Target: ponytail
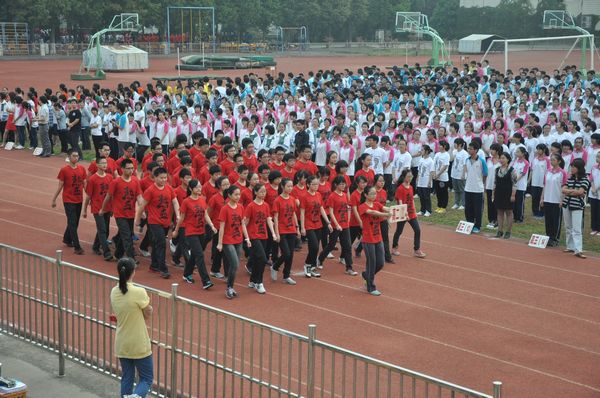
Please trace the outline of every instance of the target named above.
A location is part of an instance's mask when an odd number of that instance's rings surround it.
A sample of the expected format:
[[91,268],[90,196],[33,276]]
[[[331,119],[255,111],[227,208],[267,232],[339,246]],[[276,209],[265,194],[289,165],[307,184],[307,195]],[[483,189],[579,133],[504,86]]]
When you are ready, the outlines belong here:
[[123,257],[118,261],[117,265],[117,269],[119,277],[119,288],[123,295],[124,295],[128,292],[127,283],[131,277],[135,269],[136,265],[134,260],[128,257]]

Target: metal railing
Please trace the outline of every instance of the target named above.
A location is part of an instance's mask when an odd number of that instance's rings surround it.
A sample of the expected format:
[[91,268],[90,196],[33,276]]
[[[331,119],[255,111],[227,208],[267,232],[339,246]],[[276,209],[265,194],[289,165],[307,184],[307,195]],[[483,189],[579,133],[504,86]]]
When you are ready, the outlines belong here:
[[[303,397],[411,397],[492,398],[492,396],[371,358],[319,340],[316,336],[316,326],[310,324],[308,336],[304,336],[187,299],[177,294],[177,284],[173,284],[170,294],[145,286],[155,311],[148,324],[153,351],[155,374],[153,394],[163,397],[229,396],[234,397],[272,396]],[[114,277],[62,261],[62,251],[57,251],[56,259],[0,244],[0,331],[20,338],[58,353],[60,375],[64,375],[66,358],[82,363],[104,374],[119,377],[120,371],[113,349],[115,324],[111,321],[110,292],[118,281]],[[493,398],[501,398],[501,382],[493,382]]]

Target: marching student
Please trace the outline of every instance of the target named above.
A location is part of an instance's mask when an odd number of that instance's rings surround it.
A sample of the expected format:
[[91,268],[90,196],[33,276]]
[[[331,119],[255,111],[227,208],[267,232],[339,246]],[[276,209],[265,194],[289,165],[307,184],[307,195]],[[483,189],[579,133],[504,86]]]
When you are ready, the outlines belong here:
[[583,253],[582,227],[583,229],[583,215],[585,207],[585,199],[590,186],[590,183],[586,175],[585,168],[585,161],[581,158],[574,158],[570,165],[570,176],[562,188],[563,199],[562,203],[563,215],[566,231],[566,248],[564,252],[574,253],[575,256],[583,259],[587,258]]
[[[230,187],[230,183],[227,177],[221,176],[215,180],[215,186],[219,191],[208,198],[203,186],[203,190],[204,194],[208,199],[207,207],[207,211],[213,224],[220,227],[220,213],[222,208],[225,204],[226,198],[226,190]],[[211,267],[210,276],[221,279],[228,275],[227,263],[223,264],[224,273],[220,273],[223,257],[221,251],[217,250],[217,246],[219,237],[218,234],[212,235],[211,255],[212,265]]]
[[[381,221],[380,226],[382,235],[384,250],[384,256],[385,262],[394,263],[390,249],[389,240],[389,224],[387,219]],[[381,205],[385,207],[387,202],[387,192],[385,189],[385,180],[383,175],[379,174],[375,176],[376,199]]]
[[448,205],[448,186],[449,176],[448,169],[450,164],[449,145],[447,141],[439,141],[439,152],[434,155],[434,184],[437,201],[437,207],[435,212],[441,214],[445,213]]
[[511,158],[510,153],[504,152],[499,159],[499,166],[493,169],[494,177],[494,186],[491,198],[491,201],[495,207],[497,212],[498,228],[496,238],[500,238],[509,239],[511,235],[511,231],[513,223],[513,210],[516,200],[518,174],[511,165]]
[[331,224],[323,207],[323,199],[318,191],[319,187],[319,179],[315,176],[310,176],[307,180],[308,191],[302,197],[300,201],[300,216],[301,234],[307,238],[308,246],[308,250],[304,265],[304,275],[309,278],[322,276],[315,270],[318,264],[317,259],[323,226],[322,217],[327,225],[329,232],[332,232]]
[[382,206],[377,200],[377,195],[376,188],[369,186],[364,191],[361,196],[361,203],[359,207],[359,212],[363,225],[363,231],[362,242],[365,253],[366,261],[366,270],[361,274],[367,285],[367,291],[372,295],[380,297],[381,293],[377,288],[375,284],[375,275],[383,268],[385,259],[382,234],[380,227],[381,221],[388,218],[390,214],[387,207]]
[[67,151],[68,159],[68,164],[61,168],[57,177],[58,181],[58,186],[51,203],[52,208],[56,208],[56,199],[62,190],[62,199],[67,221],[67,226],[63,236],[63,243],[69,247],[73,247],[75,254],[81,255],[85,253],[81,247],[78,235],[78,228],[82,207],[83,199],[83,195],[86,185],[86,178],[87,174],[85,168],[78,163],[80,156],[76,148],[71,148]]
[[555,153],[550,156],[550,162],[551,168],[545,173],[544,186],[542,194],[542,202],[539,204],[543,207],[545,224],[545,233],[549,238],[548,246],[554,247],[559,245],[562,218],[561,209],[561,205],[562,187],[567,183],[567,172],[563,169],[564,161],[559,153]]
[[91,202],[91,210],[96,226],[96,234],[92,248],[93,252],[99,255],[103,255],[105,261],[113,261],[113,256],[107,243],[111,212],[111,208],[106,209],[103,214],[99,214],[109,189],[110,184],[113,179],[112,175],[106,173],[107,165],[107,158],[97,157],[96,162],[98,171],[89,178],[85,189],[86,195],[83,207],[83,217],[87,218],[87,207]]
[[433,177],[435,173],[434,166],[434,162],[430,156],[432,151],[429,145],[424,144],[422,147],[422,159],[418,167],[417,190],[421,205],[421,211],[416,214],[429,217],[432,211],[431,198],[431,194],[433,183]]
[[256,184],[253,188],[254,200],[245,207],[243,222],[246,227],[250,243],[249,247],[250,254],[247,267],[251,270],[250,280],[248,286],[249,288],[253,288],[260,294],[266,293],[264,286],[263,279],[264,269],[268,261],[269,245],[269,232],[274,242],[278,242],[279,238],[275,233],[270,207],[265,201],[267,191],[264,185],[260,184]]
[[294,186],[291,180],[282,178],[279,190],[280,194],[274,201],[272,212],[275,234],[279,239],[279,247],[282,254],[275,260],[271,270],[271,280],[276,281],[279,268],[284,263],[283,276],[283,281],[290,285],[295,285],[296,281],[290,277],[293,259],[295,242],[301,236],[296,213],[297,206],[295,198],[291,194]]
[[407,207],[407,220],[398,222],[393,238],[392,244],[393,250],[392,254],[398,256],[401,254],[398,250],[398,242],[407,221],[413,230],[414,236],[413,243],[414,257],[423,258],[427,255],[420,250],[420,239],[421,233],[420,226],[418,222],[416,210],[414,202],[414,192],[411,183],[413,179],[411,169],[407,168],[408,169],[403,169],[397,182],[397,189],[395,193],[395,198],[398,204],[405,204]]
[[150,272],[159,272],[162,278],[167,279],[171,276],[168,270],[166,262],[166,239],[171,223],[173,212],[177,221],[179,218],[179,206],[173,188],[167,184],[168,174],[166,168],[160,167],[154,170],[154,184],[149,187],[143,194],[142,199],[135,216],[135,225],[139,227],[142,212],[147,208],[148,216],[148,229],[151,231],[152,241],[151,263]]
[[333,191],[329,196],[326,202],[325,206],[329,213],[329,218],[333,227],[333,231],[329,237],[328,244],[319,255],[317,264],[321,266],[333,249],[339,238],[341,248],[341,252],[340,261],[346,266],[346,275],[356,276],[357,272],[353,270],[352,253],[352,248],[350,238],[350,232],[349,221],[350,215],[349,196],[346,191],[347,189],[347,182],[343,175],[337,175],[332,182],[332,187]]
[[[187,188],[189,195],[183,201],[180,207],[180,218],[173,232],[173,238],[185,239],[187,246],[190,250],[190,255],[183,272],[183,279],[189,283],[194,283],[193,273],[196,267],[201,278],[203,289],[208,289],[213,286],[206,268],[203,245],[206,228],[210,228],[215,235],[217,230],[212,222],[207,211],[207,205],[205,200],[201,195],[201,191],[202,187],[197,179],[193,179],[188,184]],[[185,236],[179,236],[182,232]]]
[[465,185],[464,189],[465,195],[465,216],[467,221],[474,223],[472,233],[480,233],[483,210],[483,197],[485,182],[487,175],[487,166],[484,159],[478,155],[479,147],[475,142],[471,142],[468,147],[469,155],[464,164]]
[[350,239],[352,245],[358,238],[358,242],[355,249],[355,257],[359,257],[362,250],[360,239],[362,235],[362,229],[363,227],[362,220],[358,212],[358,208],[360,204],[360,199],[362,194],[368,183],[367,178],[363,175],[355,176],[353,184],[354,184],[354,189],[350,195],[350,199],[349,203],[351,207],[351,213],[349,227],[350,225]]
[[239,203],[241,195],[239,187],[232,184],[225,192],[227,203],[221,208],[219,216],[220,226],[218,236],[217,250],[223,253],[224,259],[227,265],[228,273],[227,279],[226,298],[231,299],[238,296],[234,288],[235,280],[240,261],[242,246],[244,240],[250,249],[251,243],[245,225],[242,221],[244,216],[244,211],[243,206]]

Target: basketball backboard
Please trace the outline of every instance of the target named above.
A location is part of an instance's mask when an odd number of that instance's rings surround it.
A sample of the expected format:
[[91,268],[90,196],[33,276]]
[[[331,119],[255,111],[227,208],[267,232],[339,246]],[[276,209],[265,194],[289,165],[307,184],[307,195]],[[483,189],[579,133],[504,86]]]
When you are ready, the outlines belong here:
[[404,32],[413,33],[425,27],[423,25],[423,21],[427,26],[427,17],[419,12],[396,12],[396,32]]
[[576,25],[571,15],[568,11],[564,10],[545,10],[543,16],[543,29],[573,29]]

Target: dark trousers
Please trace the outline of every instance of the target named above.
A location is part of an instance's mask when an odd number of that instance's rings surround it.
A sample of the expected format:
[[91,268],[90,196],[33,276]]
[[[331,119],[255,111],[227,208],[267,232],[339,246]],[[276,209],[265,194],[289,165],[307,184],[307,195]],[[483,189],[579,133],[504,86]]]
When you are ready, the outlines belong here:
[[94,147],[95,153],[96,158],[99,157],[100,144],[104,141],[105,141],[105,137],[102,135],[98,136],[94,135],[93,134],[92,139]]
[[487,212],[489,223],[494,224],[492,223],[497,223],[497,212],[495,204],[492,200],[492,198],[493,190],[486,190],[486,196]]
[[68,130],[68,136],[70,147],[74,150],[78,152],[81,160],[83,159],[83,154],[81,149],[79,143],[81,132],[81,130],[77,128],[73,129]]
[[483,193],[467,192],[465,190],[465,216],[467,221],[474,223],[474,227],[479,229],[481,228],[483,208]]
[[166,237],[168,233],[168,227],[164,227],[158,224],[148,224],[149,230],[150,228],[152,239],[151,268],[163,272],[169,272],[166,264]]
[[[141,242],[140,241],[139,249],[144,251],[148,251],[149,247],[151,244],[152,240],[151,236],[151,232],[149,228],[146,228],[146,232]],[[147,224],[147,219],[142,219],[140,225],[140,231],[143,226]]]
[[323,226],[321,230],[320,238],[321,246],[322,251],[328,244],[330,238],[330,234],[328,226],[325,220],[322,217],[322,222]]
[[405,224],[408,222],[413,230],[414,234],[413,248],[415,251],[420,249],[420,241],[421,233],[420,226],[416,217],[407,221],[402,221],[398,222],[396,230],[393,237],[393,248],[397,248],[399,239],[403,231]]
[[524,221],[525,196],[526,192],[527,191],[521,190],[517,190],[515,196],[514,211],[513,209],[514,216],[514,220],[520,222]]
[[284,264],[283,275],[283,279],[290,277],[294,253],[296,234],[292,233],[290,234],[284,234],[280,235],[280,239],[279,246],[281,254],[275,262],[272,269],[278,270],[281,265]]
[[119,149],[118,142],[116,138],[117,137],[110,137],[108,143],[109,141],[110,151],[110,157],[114,160],[116,161],[119,157]]
[[135,256],[132,237],[134,229],[134,218],[116,218],[116,223],[118,228],[118,232],[114,239],[115,249],[115,257],[118,259],[123,257],[124,255],[134,260]]
[[[351,226],[350,229],[350,240],[352,245],[356,239],[360,239],[362,236],[362,228],[359,226]],[[359,242],[359,245],[357,246],[356,253],[357,255],[361,253],[362,249],[362,243]]]
[[187,277],[193,274],[194,269],[196,267],[201,278],[203,285],[205,285],[210,282],[210,278],[206,268],[203,246],[202,246],[204,235],[193,235],[191,236],[180,236],[180,240],[185,240],[187,245],[190,249],[191,254],[188,261],[186,262],[183,275]]
[[[150,146],[144,145],[137,145],[136,148],[136,158],[139,164],[141,165],[145,154],[149,147]],[[145,170],[142,171],[146,172]]]
[[418,167],[411,167],[411,172],[413,176],[413,178],[411,182],[411,186],[413,187],[413,192],[417,192],[417,185],[416,187],[418,172]]
[[440,208],[446,209],[448,205],[448,186],[449,186],[448,182],[440,181],[435,179],[434,184],[437,200],[437,207]]
[[590,204],[591,216],[591,230],[594,231],[600,231],[600,199],[596,199],[590,198],[589,200]]
[[427,188],[419,187],[417,191],[421,205],[421,212],[423,213],[427,212],[431,213],[432,211],[431,196],[431,188]]
[[81,249],[81,247],[78,236],[78,228],[82,207],[82,203],[63,203],[67,220],[67,224],[66,229],[63,236],[63,241],[65,244],[72,245],[76,249]]
[[29,130],[29,139],[30,145],[28,145],[32,148],[37,148],[38,146],[38,136],[37,138],[38,132],[38,127],[32,128],[34,127],[30,127]]
[[384,174],[384,179],[385,183],[384,188],[386,190],[387,194],[387,200],[389,201],[394,200],[394,190],[392,189],[393,185],[393,181],[392,176],[391,174]]
[[384,254],[383,241],[375,244],[371,243],[363,243],[365,253],[366,261],[366,270],[363,274],[363,278],[367,281],[367,290],[370,292],[376,290],[375,279],[375,275],[383,268],[384,264]]
[[108,258],[112,256],[107,241],[111,215],[110,213],[105,213],[102,215],[94,214],[94,218],[96,226],[96,231],[97,231],[93,245],[93,251],[99,251],[102,247],[102,252],[105,258]]
[[187,240],[185,238],[185,228],[181,227],[179,230],[177,238],[173,239],[173,243],[176,245],[176,249],[173,255],[173,261],[179,262],[183,255],[185,262],[189,261],[189,256],[188,252],[189,248],[187,244]]
[[57,137],[60,135],[59,134],[56,123],[52,125],[49,125],[49,129],[48,133],[50,142],[50,150],[49,154],[53,154],[54,150],[54,142],[55,138],[53,137]]
[[543,217],[544,215],[544,211],[540,208],[540,204],[542,197],[542,195],[543,187],[541,187],[531,186],[532,206],[532,211],[534,216],[539,217]]
[[16,126],[17,132],[18,143],[19,145],[24,146],[25,144],[25,136],[26,126],[22,125],[24,126]]
[[545,230],[546,234],[549,238],[550,242],[558,243],[560,240],[560,235],[562,220],[562,215],[561,208],[559,203],[554,203],[544,202],[543,211],[544,209]]
[[387,220],[383,220],[380,225],[382,235],[384,251],[385,261],[391,261],[392,259],[389,242],[389,224]]
[[211,268],[211,272],[215,273],[220,272],[222,263],[223,263],[224,272],[223,273],[226,277],[228,274],[227,264],[223,260],[223,252],[218,250],[217,251],[218,239],[218,232],[212,236],[211,255],[212,264]]
[[59,140],[60,142],[61,148],[60,152],[65,154],[68,150],[69,144],[69,134],[68,130],[59,130],[58,133]]
[[308,250],[306,258],[304,263],[312,267],[316,267],[316,262],[319,250],[319,244],[321,240],[321,229],[316,229],[312,230],[306,230],[306,236],[308,244]]
[[82,127],[81,129],[81,133],[82,149],[85,150],[89,150],[91,149],[90,136],[90,127]]
[[267,263],[267,249],[268,239],[253,239],[251,242],[251,246],[249,249],[249,253],[248,266],[251,271],[250,281],[256,284],[263,283],[263,275],[266,263]]
[[333,249],[338,239],[339,239],[341,247],[341,256],[339,256],[345,260],[346,269],[352,269],[352,253],[350,235],[350,229],[346,228],[341,231],[334,229],[330,235],[328,244],[318,256],[319,261],[321,264],[326,260],[327,256]]

